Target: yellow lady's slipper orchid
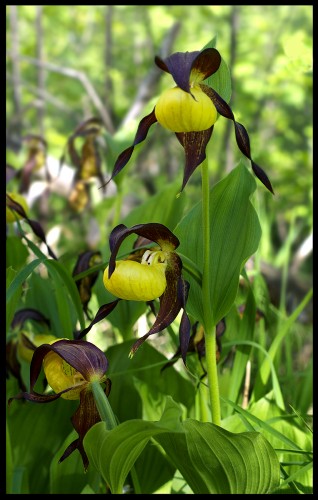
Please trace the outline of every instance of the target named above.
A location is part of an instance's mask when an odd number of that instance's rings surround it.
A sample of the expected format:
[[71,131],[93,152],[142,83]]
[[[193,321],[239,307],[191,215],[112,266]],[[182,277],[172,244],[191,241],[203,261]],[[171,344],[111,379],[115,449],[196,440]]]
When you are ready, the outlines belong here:
[[[190,336],[190,322],[185,309],[190,284],[182,276],[182,262],[175,250],[179,245],[179,239],[165,226],[158,223],[149,223],[147,224],[139,224],[129,228],[122,224],[116,226],[110,234],[109,241],[111,252],[109,264],[104,273],[103,280],[106,289],[119,298],[114,301],[101,306],[89,326],[76,334],[77,338],[81,338],[87,334],[95,324],[109,315],[121,299],[127,300],[146,301],[150,306],[152,300],[159,298],[160,306],[154,323],[148,332],[134,343],[130,352],[131,357],[138,348],[150,335],[160,332],[172,323],[183,308],[179,332],[180,339],[181,353],[184,363]],[[126,237],[136,233],[139,237],[134,245],[134,252],[125,260],[116,260],[120,246]],[[144,249],[144,246],[153,242],[160,246]]]
[[158,122],[164,127],[174,132],[183,132],[202,131],[211,128],[217,120],[217,111],[212,101],[202,90],[198,84],[191,88],[191,94],[185,92],[177,86],[173,88],[169,89],[162,93],[155,107],[155,114]]
[[157,122],[165,128],[174,132],[185,153],[185,161],[183,181],[181,188],[181,192],[195,170],[206,158],[206,147],[212,135],[214,125],[217,119],[217,113],[224,117],[233,121],[234,125],[237,144],[242,153],[251,161],[252,170],[269,191],[273,192],[273,188],[265,172],[252,160],[249,137],[245,128],[242,124],[236,122],[232,111],[227,102],[210,86],[206,82],[208,78],[218,71],[221,63],[221,54],[214,48],[206,48],[200,51],[186,52],[176,52],[165,59],[155,56],[155,62],[158,67],[172,76],[176,86],[163,92],[152,112],[143,118],[140,122],[132,145],[120,153],[116,161],[110,178],[106,184],[112,179],[119,174],[131,158],[135,146],[145,140],[151,126]]
[[167,265],[166,257],[163,251],[154,251],[146,250],[140,263],[130,260],[116,261],[116,267],[110,278],[108,277],[109,267],[104,271],[103,280],[105,288],[114,295],[122,299],[128,300],[145,301],[153,300],[161,296],[164,292],[167,285],[165,273]]
[[[79,437],[68,446],[59,461],[64,461],[76,448],[80,452],[85,470],[87,469],[89,461],[83,445],[83,440],[88,430],[94,425],[101,420],[91,388],[92,382],[106,383],[105,394],[109,395],[111,384],[110,380],[106,378],[106,371],[108,367],[108,361],[103,352],[92,343],[81,340],[58,339],[40,346],[34,351],[30,371],[30,392],[22,392],[9,399],[9,405],[15,399],[23,399],[36,403],[48,403],[61,397],[65,399],[73,400],[80,399],[79,406],[70,420]],[[35,391],[34,387],[43,367],[49,384],[56,393],[52,394],[41,394]]]

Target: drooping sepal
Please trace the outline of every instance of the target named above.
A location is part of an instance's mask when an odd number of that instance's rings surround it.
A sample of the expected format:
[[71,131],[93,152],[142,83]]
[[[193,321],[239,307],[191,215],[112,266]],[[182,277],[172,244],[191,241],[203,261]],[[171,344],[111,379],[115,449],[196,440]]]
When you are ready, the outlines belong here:
[[40,223],[34,220],[29,219],[22,205],[15,201],[13,199],[10,195],[6,194],[6,206],[15,211],[22,218],[29,224],[35,235],[39,237],[46,246],[49,254],[53,259],[57,260],[57,258],[52,250],[47,243],[46,238],[44,232]]
[[128,162],[130,159],[134,150],[134,147],[146,139],[149,129],[153,124],[157,122],[154,110],[151,113],[143,118],[140,122],[137,130],[133,144],[128,148],[123,151],[118,157],[116,161],[110,178],[104,185],[105,186],[117,175],[118,175]]
[[[96,271],[76,281],[76,285],[78,289],[83,308],[87,318],[91,320],[90,312],[88,308],[88,304],[91,298],[92,292],[92,288],[96,281],[97,280],[99,271]],[[76,277],[76,275],[81,273],[102,262],[101,253],[100,251],[87,251],[80,254],[74,267],[72,274],[73,277]]]
[[254,173],[257,177],[270,192],[274,195],[274,192],[270,181],[268,177],[262,168],[257,165],[251,158],[250,143],[248,134],[244,126],[236,121],[234,117],[233,113],[230,107],[222,98],[219,94],[208,86],[202,85],[204,92],[209,95],[219,113],[226,118],[230,119],[234,122],[236,141],[238,146],[242,153],[251,161],[251,165]]
[[90,331],[93,326],[99,322],[104,319],[114,310],[118,303],[121,299],[116,299],[116,300],[110,303],[102,305],[97,312],[94,318],[88,326],[84,329],[80,331],[75,332],[74,335],[75,339],[81,339]]

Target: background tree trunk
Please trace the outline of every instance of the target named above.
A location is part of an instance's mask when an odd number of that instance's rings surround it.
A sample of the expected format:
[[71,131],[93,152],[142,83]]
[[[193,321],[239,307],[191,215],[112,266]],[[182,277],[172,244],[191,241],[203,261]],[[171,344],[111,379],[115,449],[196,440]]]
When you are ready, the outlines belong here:
[[37,115],[38,123],[39,135],[44,136],[45,134],[44,124],[45,110],[45,70],[43,66],[44,58],[44,42],[42,20],[42,16],[43,6],[36,6],[36,56],[40,64],[38,67],[37,77],[38,83],[38,93],[40,101],[39,105],[37,108]]
[[22,108],[21,99],[21,79],[19,63],[19,44],[18,21],[17,5],[9,5],[10,13],[11,42],[11,51],[10,51],[12,67],[13,98],[14,113],[14,117],[11,121],[10,126],[7,127],[7,137],[13,136],[14,140],[14,143],[20,144],[20,141],[22,129],[22,116],[21,112]]

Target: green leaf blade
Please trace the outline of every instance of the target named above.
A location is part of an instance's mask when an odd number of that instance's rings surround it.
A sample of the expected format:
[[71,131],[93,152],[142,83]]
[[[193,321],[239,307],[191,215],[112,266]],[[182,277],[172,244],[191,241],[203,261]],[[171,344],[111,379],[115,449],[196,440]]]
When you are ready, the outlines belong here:
[[[211,251],[210,286],[211,293],[210,300],[213,323],[217,324],[228,312],[235,299],[238,287],[240,273],[244,264],[251,255],[257,250],[261,235],[261,230],[256,211],[250,201],[250,197],[256,188],[256,182],[243,163],[240,163],[227,177],[214,186],[210,193],[210,213],[211,235],[210,247]],[[194,262],[202,272],[203,266],[202,217],[202,205],[200,201],[181,221],[174,230],[181,243],[178,250]],[[203,324],[202,293],[200,288],[190,275],[185,277],[190,281],[190,289],[187,310]],[[193,228],[189,234],[188,227]]]

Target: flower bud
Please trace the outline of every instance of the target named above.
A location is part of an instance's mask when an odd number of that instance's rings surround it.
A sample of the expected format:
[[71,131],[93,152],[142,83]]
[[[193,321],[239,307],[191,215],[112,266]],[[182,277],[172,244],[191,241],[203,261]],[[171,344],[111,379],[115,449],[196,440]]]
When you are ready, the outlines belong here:
[[203,91],[199,85],[194,85],[191,89],[191,94],[184,91],[177,86],[167,90],[162,93],[155,107],[155,114],[158,122],[164,127],[174,132],[190,132],[207,130],[216,122],[217,116],[217,111],[212,101]]

